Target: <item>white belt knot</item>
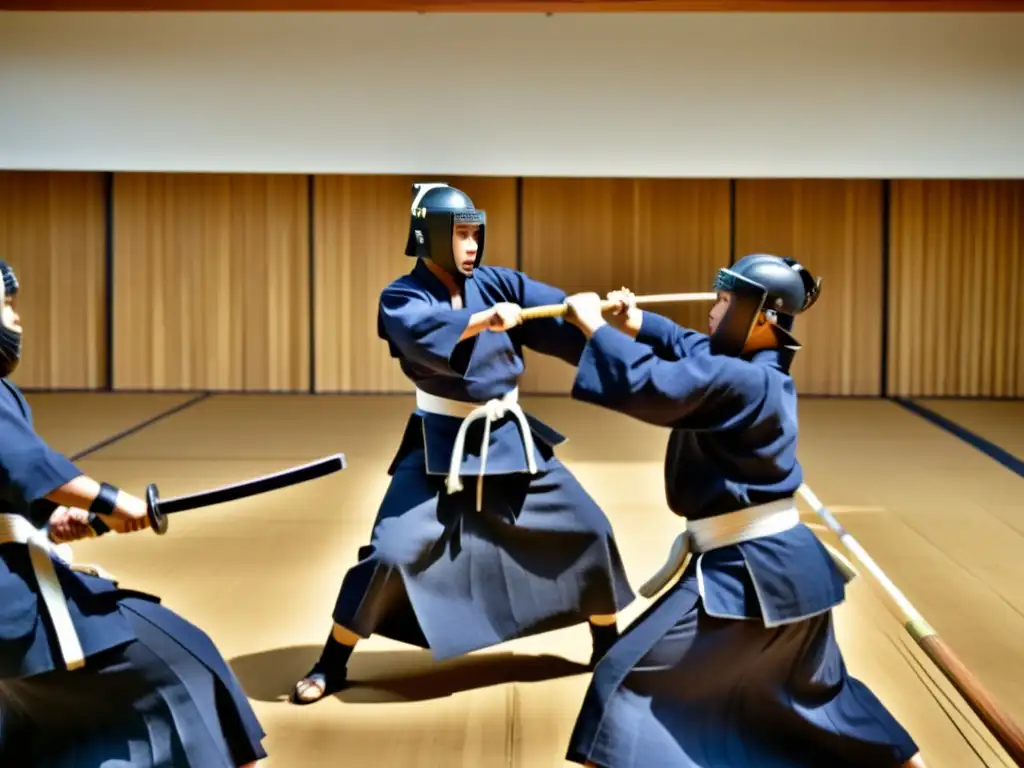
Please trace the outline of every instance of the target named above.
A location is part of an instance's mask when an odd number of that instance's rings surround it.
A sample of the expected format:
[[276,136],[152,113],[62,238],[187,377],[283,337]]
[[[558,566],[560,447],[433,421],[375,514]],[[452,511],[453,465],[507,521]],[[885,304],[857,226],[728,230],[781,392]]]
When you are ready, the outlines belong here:
[[72,548],[67,544],[56,544],[50,540],[46,531],[37,528],[23,516],[7,513],[0,513],[0,544],[9,543],[23,544],[27,546],[33,571],[45,606],[52,623],[66,668],[70,670],[81,668],[85,663],[84,653],[71,617],[67,601],[60,584],[53,557],[72,569],[89,573],[113,580],[107,573],[97,566],[72,565]]
[[432,395],[417,388],[416,393],[417,407],[424,412],[463,419],[453,445],[446,487],[448,493],[453,494],[463,490],[460,471],[464,456],[466,435],[470,426],[480,419],[484,419],[484,432],[481,444],[476,506],[478,511],[482,510],[483,479],[485,475],[490,437],[491,423],[500,419],[511,413],[516,417],[523,440],[529,473],[535,475],[538,471],[535,458],[535,442],[526,415],[518,403],[518,388],[516,387],[501,397],[492,399],[481,404],[452,400]]
[[504,417],[511,409],[510,404],[499,398],[486,401],[481,407],[488,422],[496,421]]

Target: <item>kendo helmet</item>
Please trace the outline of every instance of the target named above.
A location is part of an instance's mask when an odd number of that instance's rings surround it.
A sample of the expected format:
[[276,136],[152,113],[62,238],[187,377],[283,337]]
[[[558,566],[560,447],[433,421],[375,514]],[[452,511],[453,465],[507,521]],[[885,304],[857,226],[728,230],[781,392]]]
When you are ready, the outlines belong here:
[[[0,322],[0,378],[5,378],[15,371],[20,360],[22,335]],[[14,296],[18,294],[19,284],[16,275],[12,267],[0,259],[0,307],[4,304],[7,296]]]
[[765,254],[750,254],[742,258],[730,267],[720,269],[714,283],[714,290],[731,294],[730,304],[710,340],[712,353],[740,356],[760,313],[764,312],[767,318],[780,333],[786,346],[799,347],[798,343],[791,333],[795,316],[810,309],[819,298],[822,279],[814,277],[794,259]]
[[474,267],[479,266],[483,261],[485,242],[486,212],[476,208],[468,195],[446,183],[413,183],[409,233],[405,252],[407,256],[429,259],[453,275],[461,275],[456,265],[452,245],[452,240],[455,226],[461,224],[478,225],[478,247]]

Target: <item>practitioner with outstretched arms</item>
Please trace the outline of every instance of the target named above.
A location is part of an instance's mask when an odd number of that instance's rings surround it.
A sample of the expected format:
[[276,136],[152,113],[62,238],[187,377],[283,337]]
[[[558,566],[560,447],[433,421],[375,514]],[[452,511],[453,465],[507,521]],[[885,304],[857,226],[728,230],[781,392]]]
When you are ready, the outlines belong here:
[[417,259],[412,270],[386,287],[380,296],[378,332],[416,389],[416,405],[389,470],[392,478],[358,563],[345,576],[333,613],[333,625],[318,663],[294,686],[293,701],[307,704],[344,687],[348,660],[358,640],[375,633],[432,650],[435,659],[449,658],[516,638],[583,623],[590,625],[595,662],[617,637],[616,614],[633,600],[610,524],[601,509],[553,453],[564,437],[522,410],[517,401],[525,347],[576,365],[586,341],[581,331],[559,317],[520,323],[522,308],[562,303],[565,293],[511,269],[483,266],[486,217],[463,192],[444,184],[416,184],[414,190],[406,255]]
[[588,337],[573,386],[573,397],[671,430],[664,469],[668,506],[687,523],[667,565],[640,591],[647,597],[669,588],[623,635],[598,664],[571,737],[568,759],[598,768],[727,768],[848,768],[924,767],[915,742],[865,685],[848,674],[835,637],[832,610],[844,600],[848,575],[800,519],[793,499],[804,478],[797,457],[797,391],[788,370],[799,346],[792,333],[794,318],[817,301],[821,285],[796,261],[755,253],[720,271],[715,285],[720,297],[709,313],[709,335],[680,327],[662,316],[636,309],[628,291],[608,296],[619,300],[621,313],[606,323],[597,294],[570,296],[568,316]]

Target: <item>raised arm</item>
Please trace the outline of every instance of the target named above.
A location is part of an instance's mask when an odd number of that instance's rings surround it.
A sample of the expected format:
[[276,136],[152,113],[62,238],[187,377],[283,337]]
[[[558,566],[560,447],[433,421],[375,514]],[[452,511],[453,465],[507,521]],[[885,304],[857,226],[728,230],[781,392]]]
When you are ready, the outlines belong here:
[[639,327],[635,335],[636,340],[650,347],[660,357],[666,360],[678,360],[688,356],[710,353],[709,339],[707,335],[681,326],[668,318],[649,311],[638,310],[640,317]]
[[730,357],[706,355],[686,356],[676,360],[664,360],[648,346],[634,343],[628,336],[606,323],[594,330],[581,357],[572,391],[573,398],[620,412],[650,424],[672,428],[697,429],[728,429],[743,425],[755,416],[768,396],[768,376],[765,370]]
[[709,339],[707,335],[681,326],[666,317],[649,311],[642,310],[635,304],[635,297],[631,291],[624,289],[608,293],[607,300],[620,303],[619,308],[608,315],[609,322],[615,327],[644,344],[652,348],[657,355],[667,360],[678,360],[685,356],[710,352]]
[[[523,346],[536,352],[558,358],[574,366],[576,366],[587,340],[580,330],[563,318],[544,318],[524,322],[517,332]],[[520,272],[505,268],[491,268],[502,284],[503,292],[514,302],[524,309],[531,307],[562,304],[568,295],[556,287],[535,280]]]

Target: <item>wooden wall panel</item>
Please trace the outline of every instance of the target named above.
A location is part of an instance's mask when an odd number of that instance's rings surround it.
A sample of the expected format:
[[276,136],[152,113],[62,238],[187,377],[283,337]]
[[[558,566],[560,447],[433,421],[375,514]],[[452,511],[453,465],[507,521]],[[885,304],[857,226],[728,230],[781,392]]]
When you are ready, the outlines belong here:
[[889,368],[889,394],[900,396],[1024,396],[1024,333],[1021,329],[1024,297],[1024,181],[907,181],[893,181],[891,197]]
[[[375,332],[379,290],[413,266],[404,253],[411,176],[324,176],[314,179],[315,271],[309,274],[309,188],[306,176],[117,174],[114,205],[114,387],[124,389],[307,390],[312,353],[318,391],[406,392],[411,389]],[[487,263],[514,267],[520,249],[525,273],[571,292],[629,286],[639,293],[707,289],[717,268],[729,260],[730,226],[735,230],[735,254],[766,251],[796,256],[826,280],[822,302],[796,328],[806,346],[793,369],[803,394],[879,395],[882,360],[882,181],[739,180],[736,185],[735,221],[730,221],[728,180],[528,179],[522,182],[522,221],[517,221],[517,182],[511,178],[448,178],[490,213]],[[1017,319],[1024,310],[1024,181],[896,181],[891,184],[888,392],[905,396],[1024,396],[1024,334]],[[26,287],[18,303],[27,327],[25,358],[14,379],[28,388],[102,388],[107,384],[104,174],[0,171],[0,256],[14,263]],[[574,371],[564,363],[527,352],[524,393],[567,393]],[[662,310],[683,324],[703,329],[708,306],[690,304]],[[310,280],[315,294],[315,335],[310,338]]]
[[50,389],[97,389],[106,387],[107,359],[105,189],[102,173],[0,172],[0,258],[14,266],[22,286],[16,303],[25,331],[23,359],[11,379],[22,387]]
[[804,346],[791,369],[801,394],[844,395],[880,395],[883,322],[883,261],[882,182],[873,180],[737,180],[736,185],[735,224],[735,258],[761,251],[796,258],[823,281],[821,300],[806,316],[797,319],[795,334]]
[[254,391],[309,391],[309,247],[308,182],[305,176],[118,173],[114,180],[114,387],[124,389],[180,389]]
[[[729,184],[728,180],[525,179],[523,192],[522,269],[533,278],[559,287],[567,292],[596,291],[601,294],[624,285],[639,293],[710,290],[716,269],[728,263],[730,227]],[[568,394],[575,370],[560,360],[526,352],[527,368],[521,385],[524,392]],[[704,329],[708,303],[662,310],[681,323]]]
[[[315,178],[314,238],[315,246],[315,360],[317,392],[412,392],[412,386],[402,374],[398,362],[390,357],[386,343],[377,337],[377,311],[380,292],[393,280],[412,270],[415,262],[404,254],[409,222],[411,185],[428,177],[357,175],[324,175]],[[508,178],[458,177],[437,177],[467,193],[488,215],[485,263],[515,268],[517,244],[516,179]]]

